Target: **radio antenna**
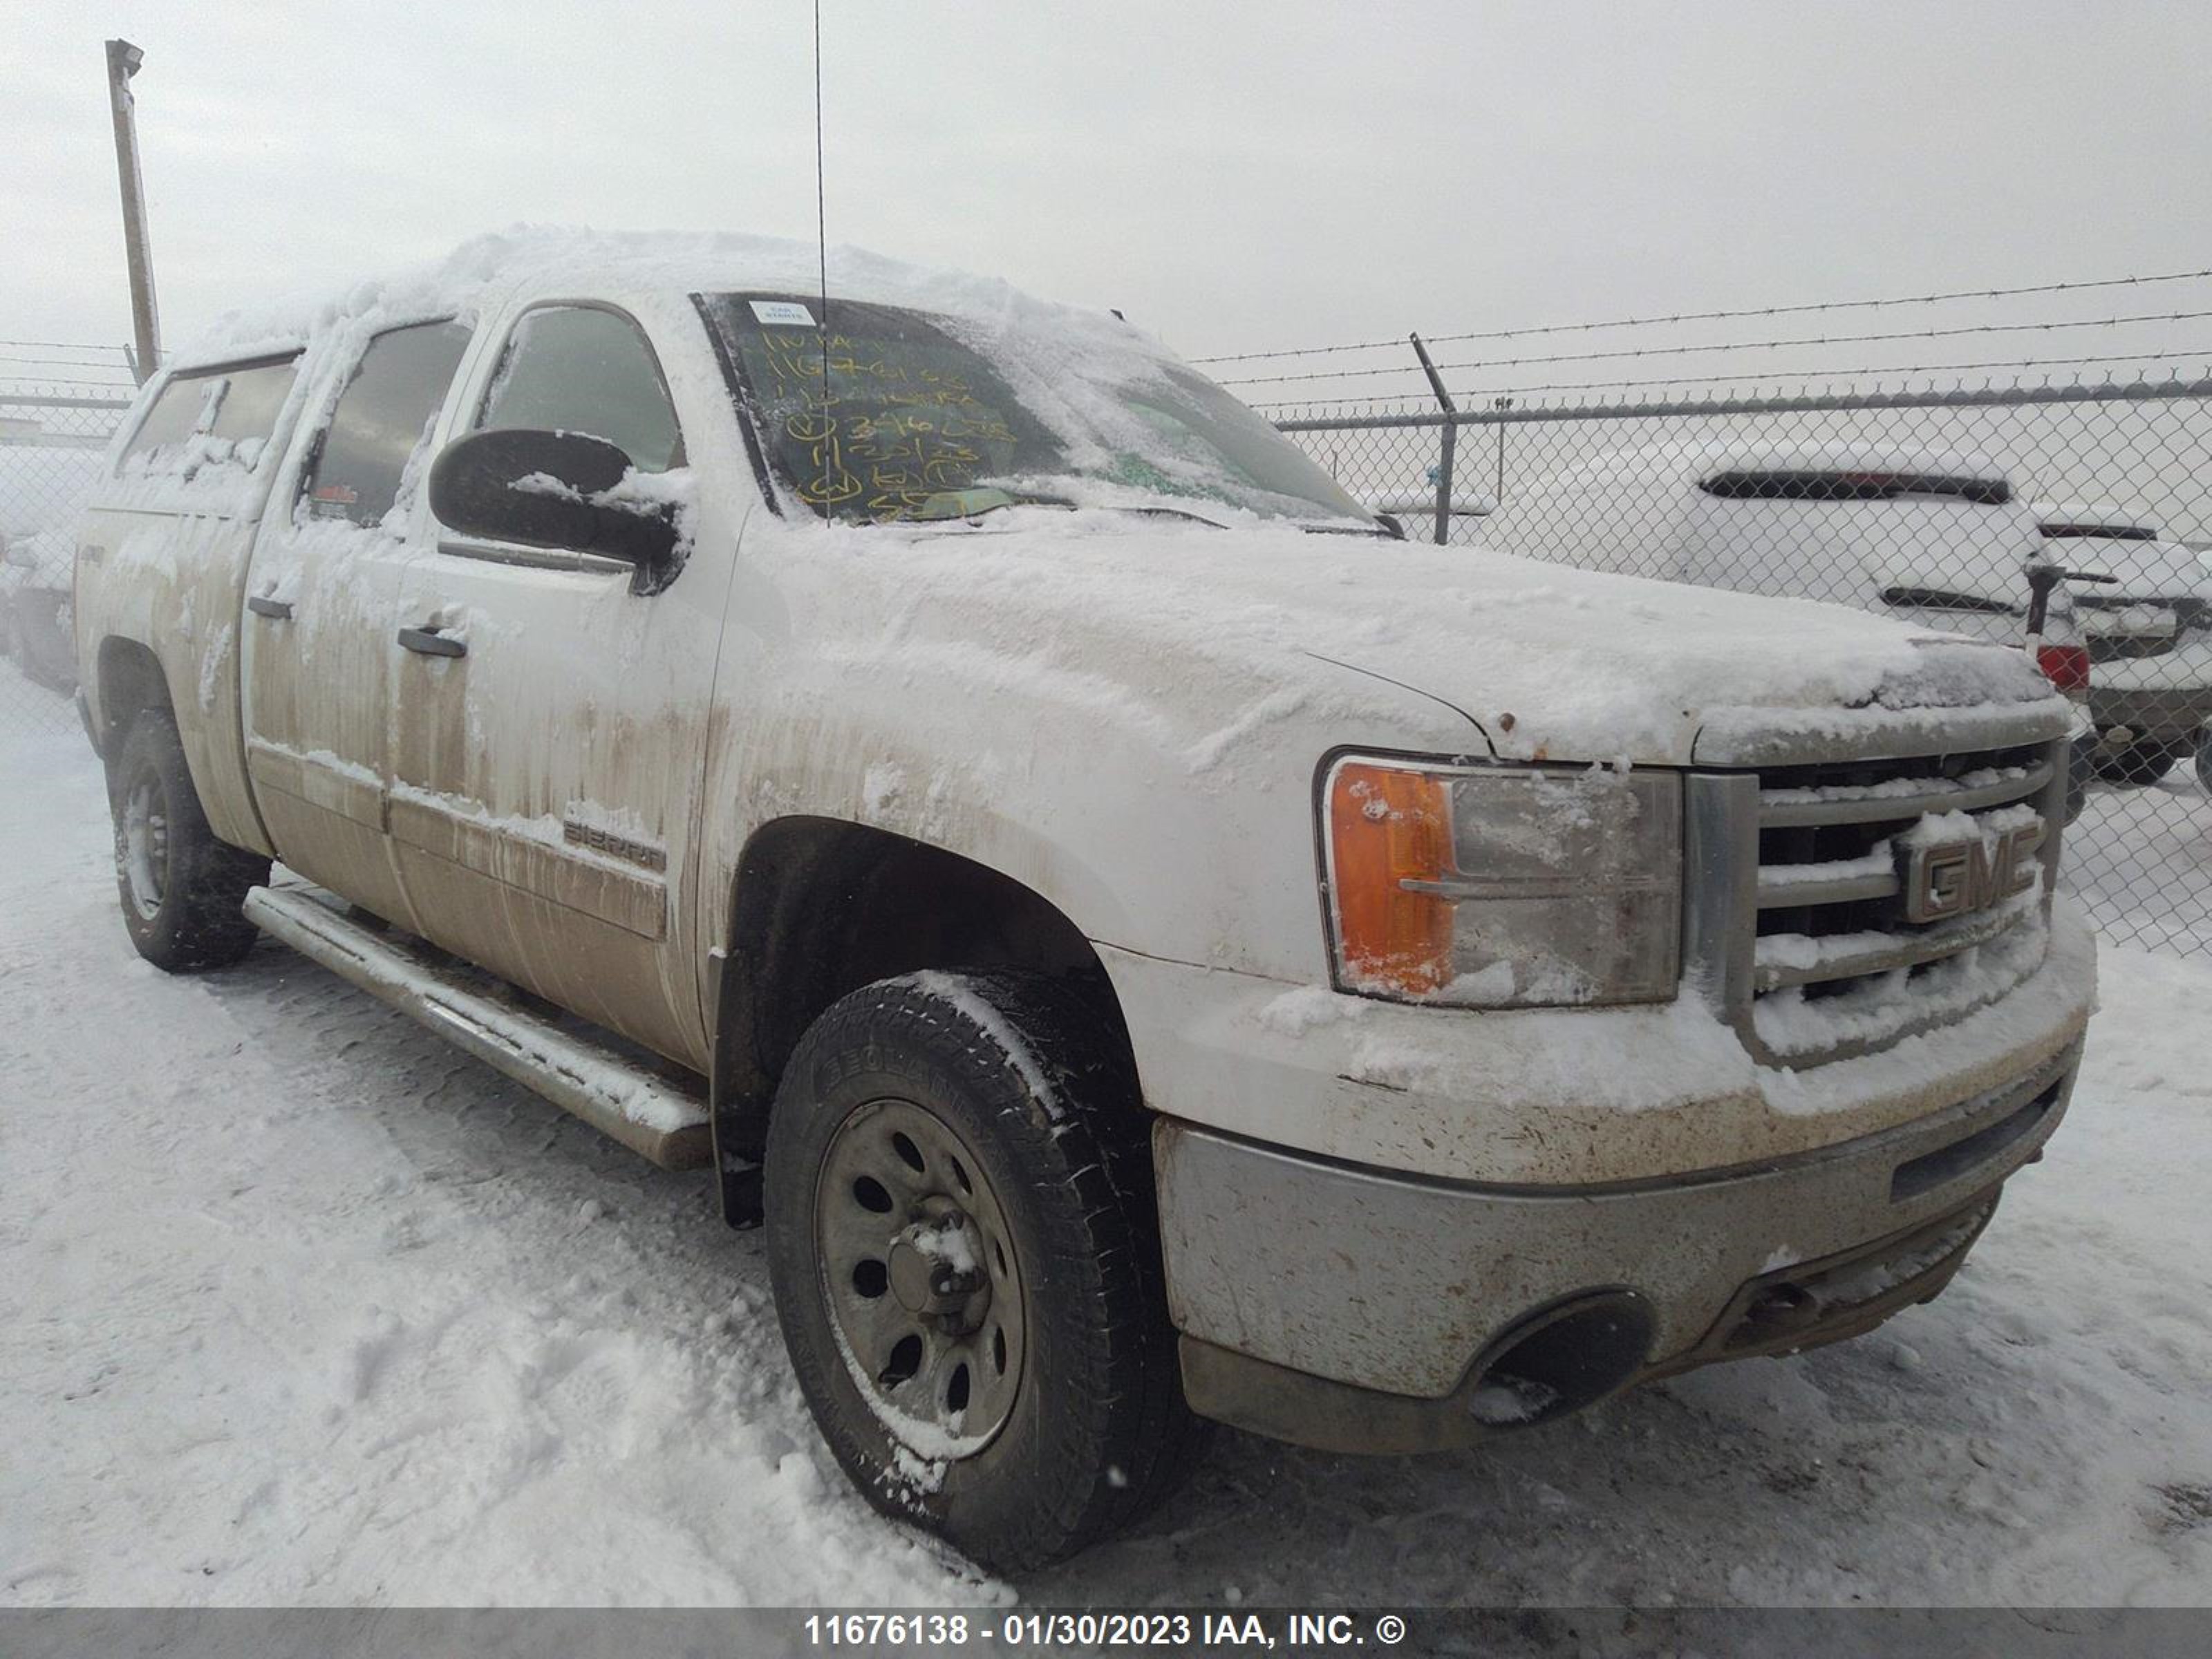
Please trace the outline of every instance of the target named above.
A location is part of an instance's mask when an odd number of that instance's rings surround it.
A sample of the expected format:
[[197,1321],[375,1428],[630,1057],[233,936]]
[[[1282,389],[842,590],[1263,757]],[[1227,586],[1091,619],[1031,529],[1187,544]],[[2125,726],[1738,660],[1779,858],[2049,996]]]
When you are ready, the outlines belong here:
[[822,97],[821,0],[813,0],[814,102],[817,198],[817,240],[821,316],[817,330],[822,356],[823,416],[827,437],[830,395],[827,337],[828,300],[826,266],[826,210],[823,177],[823,136]]

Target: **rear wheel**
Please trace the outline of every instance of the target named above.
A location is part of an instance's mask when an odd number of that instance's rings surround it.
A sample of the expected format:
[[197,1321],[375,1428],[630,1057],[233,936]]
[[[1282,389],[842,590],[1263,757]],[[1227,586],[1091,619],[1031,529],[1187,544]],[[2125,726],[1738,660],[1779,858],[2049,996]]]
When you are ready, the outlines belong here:
[[2161,743],[2139,739],[2118,750],[2100,754],[2092,762],[2097,775],[2105,781],[2124,785],[2142,786],[2158,781],[2170,771],[2177,761],[2176,752]]
[[2195,757],[2195,767],[2200,785],[2208,793],[2212,793],[2212,729],[2209,729],[2200,740]]
[[190,971],[227,965],[245,956],[257,933],[240,908],[247,890],[268,880],[270,860],[221,842],[214,836],[197,797],[173,720],[166,710],[146,710],[137,716],[109,771],[110,805],[114,825],[118,886],[125,927],[140,955],[168,972]]
[[1127,1060],[1089,1000],[1038,975],[921,974],[866,987],[831,1006],[807,1033],[785,1073],[770,1129],[764,1167],[768,1248],[780,1322],[803,1390],[828,1443],[852,1481],[882,1511],[928,1528],[994,1571],[1023,1571],[1064,1557],[1126,1525],[1166,1497],[1194,1462],[1202,1428],[1183,1402],[1162,1280],[1145,1117]]

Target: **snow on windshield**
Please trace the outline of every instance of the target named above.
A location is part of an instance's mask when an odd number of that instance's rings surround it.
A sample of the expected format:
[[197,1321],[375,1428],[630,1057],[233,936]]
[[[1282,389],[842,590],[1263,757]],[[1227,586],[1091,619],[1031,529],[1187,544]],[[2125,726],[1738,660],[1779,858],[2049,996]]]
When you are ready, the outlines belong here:
[[1020,502],[1126,507],[1300,520],[1372,522],[1322,470],[1234,398],[1197,374],[1132,343],[1118,352],[1094,339],[838,298],[823,319],[818,298],[714,294],[699,301],[726,349],[740,402],[754,422],[769,465],[788,493],[819,514],[859,524],[957,519]]

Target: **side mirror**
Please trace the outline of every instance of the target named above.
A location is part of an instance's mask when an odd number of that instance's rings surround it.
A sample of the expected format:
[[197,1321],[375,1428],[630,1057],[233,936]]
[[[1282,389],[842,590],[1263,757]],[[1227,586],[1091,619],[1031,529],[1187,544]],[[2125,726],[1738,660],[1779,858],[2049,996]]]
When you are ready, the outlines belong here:
[[0,554],[0,562],[20,568],[32,568],[36,563],[35,556],[28,547],[20,544],[6,545],[4,554]]
[[519,428],[482,431],[450,443],[433,464],[428,482],[430,508],[442,524],[465,534],[527,545],[602,555],[636,567],[636,591],[654,592],[675,573],[679,538],[672,507],[666,503],[607,498],[631,469],[629,457],[618,446],[587,434]]

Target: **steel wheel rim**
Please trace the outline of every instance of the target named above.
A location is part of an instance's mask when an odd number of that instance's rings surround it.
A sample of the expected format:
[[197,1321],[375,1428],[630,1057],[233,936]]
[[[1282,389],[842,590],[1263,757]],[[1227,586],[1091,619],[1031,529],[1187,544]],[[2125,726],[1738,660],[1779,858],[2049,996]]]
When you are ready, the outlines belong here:
[[1018,1397],[1024,1361],[1026,1314],[1020,1270],[1003,1208],[972,1149],[943,1121],[910,1100],[878,1099],[855,1109],[834,1135],[819,1167],[815,1202],[817,1281],[849,1375],[879,1421],[906,1449],[929,1461],[971,1457],[988,1444],[1007,1421]]
[[165,799],[156,778],[143,773],[132,784],[125,800],[123,827],[124,869],[132,905],[143,920],[151,921],[158,916],[166,896],[169,836]]

